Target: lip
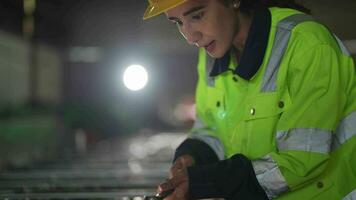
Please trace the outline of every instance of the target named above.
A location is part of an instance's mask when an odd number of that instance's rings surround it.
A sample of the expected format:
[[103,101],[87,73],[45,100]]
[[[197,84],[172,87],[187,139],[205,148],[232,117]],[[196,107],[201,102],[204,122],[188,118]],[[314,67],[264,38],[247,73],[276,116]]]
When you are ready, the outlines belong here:
[[215,41],[210,42],[208,45],[207,45],[204,47],[207,52],[213,52],[215,48]]

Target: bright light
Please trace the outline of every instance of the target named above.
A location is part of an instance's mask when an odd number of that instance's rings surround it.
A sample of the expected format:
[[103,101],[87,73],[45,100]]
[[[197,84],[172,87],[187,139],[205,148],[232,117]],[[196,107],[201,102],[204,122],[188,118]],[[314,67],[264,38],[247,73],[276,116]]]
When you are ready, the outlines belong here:
[[144,67],[140,65],[132,65],[128,67],[127,68],[124,73],[123,78],[124,83],[127,88],[131,90],[135,91],[143,89],[146,85],[148,81],[148,74]]

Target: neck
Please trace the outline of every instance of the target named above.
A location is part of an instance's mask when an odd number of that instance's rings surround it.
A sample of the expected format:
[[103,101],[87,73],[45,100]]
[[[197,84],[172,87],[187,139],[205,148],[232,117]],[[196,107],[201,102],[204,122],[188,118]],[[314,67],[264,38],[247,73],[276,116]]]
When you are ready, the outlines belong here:
[[[245,15],[240,12],[238,14],[237,32],[233,41],[233,45],[237,51],[237,52],[241,52],[237,54],[240,55],[244,48],[249,32],[249,31],[252,21],[253,16],[249,16]],[[239,60],[239,57],[238,58]]]

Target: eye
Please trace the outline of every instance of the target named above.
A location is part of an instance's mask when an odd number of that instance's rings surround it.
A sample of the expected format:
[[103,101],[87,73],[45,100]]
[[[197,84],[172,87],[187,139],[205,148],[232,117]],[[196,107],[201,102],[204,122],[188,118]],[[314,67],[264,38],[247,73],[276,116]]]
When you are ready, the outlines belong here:
[[204,14],[204,12],[200,12],[194,15],[192,15],[192,19],[197,20],[201,20],[203,18]]

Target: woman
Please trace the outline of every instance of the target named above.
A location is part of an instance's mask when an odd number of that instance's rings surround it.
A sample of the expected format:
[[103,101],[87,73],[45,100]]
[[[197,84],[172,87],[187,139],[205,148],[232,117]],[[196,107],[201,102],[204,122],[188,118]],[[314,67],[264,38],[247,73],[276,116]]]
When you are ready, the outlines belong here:
[[356,83],[354,62],[341,42],[325,27],[301,11],[309,11],[289,0],[272,1],[267,0],[151,0],[143,18],[146,19],[164,12],[169,20],[175,23],[187,42],[200,48],[198,69],[199,77],[196,94],[197,120],[188,138],[177,148],[170,178],[158,187],[159,192],[173,190],[172,194],[165,199],[190,199],[210,198],[245,199],[356,199],[356,111]]

